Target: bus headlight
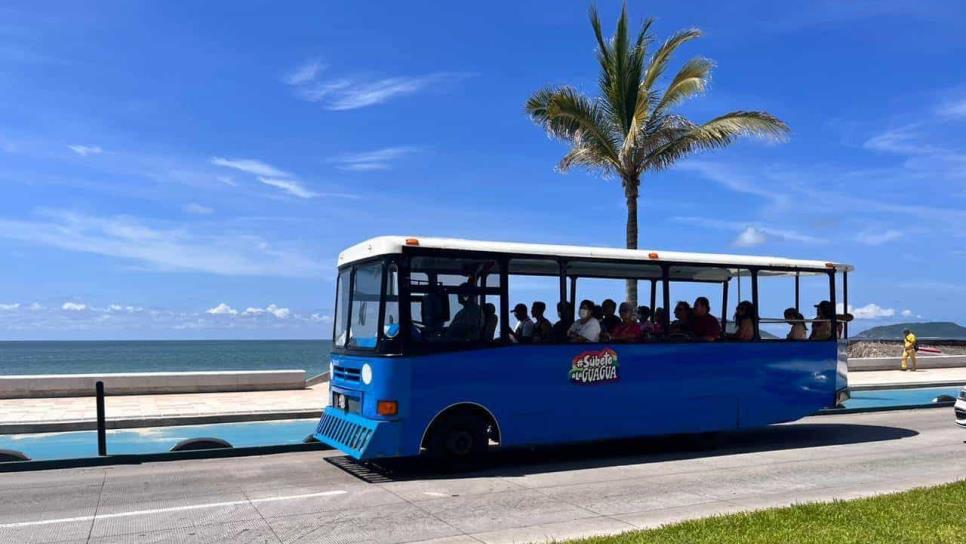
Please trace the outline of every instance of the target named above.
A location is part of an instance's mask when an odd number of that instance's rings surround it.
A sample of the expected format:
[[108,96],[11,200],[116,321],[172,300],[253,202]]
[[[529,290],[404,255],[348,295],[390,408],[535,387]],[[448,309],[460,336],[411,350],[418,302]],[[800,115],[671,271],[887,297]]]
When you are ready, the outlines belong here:
[[372,370],[370,365],[367,363],[362,365],[361,372],[361,379],[363,383],[367,385],[371,383],[372,379]]

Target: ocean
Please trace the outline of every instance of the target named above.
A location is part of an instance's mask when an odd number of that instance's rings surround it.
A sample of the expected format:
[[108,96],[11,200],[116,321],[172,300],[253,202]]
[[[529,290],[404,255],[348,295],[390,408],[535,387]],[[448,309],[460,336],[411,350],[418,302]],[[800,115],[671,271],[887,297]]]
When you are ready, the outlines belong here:
[[327,371],[331,341],[311,340],[279,340],[223,341],[0,341],[0,375],[47,374],[66,374],[240,370],[305,369],[308,377]]

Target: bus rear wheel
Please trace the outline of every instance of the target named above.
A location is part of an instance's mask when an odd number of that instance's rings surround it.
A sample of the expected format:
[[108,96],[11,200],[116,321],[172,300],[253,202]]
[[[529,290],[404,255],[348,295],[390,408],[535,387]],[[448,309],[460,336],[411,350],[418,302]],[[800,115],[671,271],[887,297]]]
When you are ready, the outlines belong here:
[[474,415],[466,414],[452,414],[439,421],[433,429],[428,442],[428,453],[431,458],[447,462],[464,463],[481,460],[488,448],[488,430],[486,421]]

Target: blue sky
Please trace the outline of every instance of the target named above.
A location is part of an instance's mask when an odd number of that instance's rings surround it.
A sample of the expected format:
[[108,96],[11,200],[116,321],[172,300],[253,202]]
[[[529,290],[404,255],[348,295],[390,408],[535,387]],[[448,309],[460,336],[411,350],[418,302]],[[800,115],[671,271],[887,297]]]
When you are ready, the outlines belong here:
[[[342,248],[377,234],[440,235],[502,240],[622,246],[624,214],[620,184],[577,171],[562,175],[553,170],[565,147],[549,140],[522,112],[528,94],[547,84],[568,84],[595,93],[596,69],[586,4],[578,2],[399,3],[327,2],[116,2],[7,2],[0,9],[0,246],[0,339],[175,338],[321,338],[330,335],[335,257]],[[645,175],[641,192],[641,247],[841,260],[856,264],[849,286],[861,327],[907,319],[966,321],[966,69],[966,11],[956,2],[804,2],[796,4],[763,2],[630,2],[634,22],[653,15],[658,39],[684,27],[699,26],[706,36],[682,47],[676,65],[697,54],[716,60],[711,90],[679,110],[697,121],[734,109],[765,109],[793,127],[787,144],[749,142],[686,160],[670,171]],[[609,33],[621,4],[599,3]]]

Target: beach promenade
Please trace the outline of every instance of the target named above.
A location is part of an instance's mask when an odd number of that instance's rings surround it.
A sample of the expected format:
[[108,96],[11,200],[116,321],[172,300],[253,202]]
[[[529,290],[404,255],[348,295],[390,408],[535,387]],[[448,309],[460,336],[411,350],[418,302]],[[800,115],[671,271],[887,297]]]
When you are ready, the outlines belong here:
[[[217,393],[133,395],[106,397],[106,414],[108,428],[129,428],[306,418],[318,418],[327,403],[327,381],[301,390],[266,391]],[[96,428],[96,410],[94,397],[59,398],[0,399],[0,434],[89,430]],[[966,368],[932,368],[916,372],[882,371],[851,372],[849,376],[850,388],[860,390],[939,386],[966,385]]]
[[[318,418],[327,402],[328,381],[300,390],[263,391],[242,392],[108,396],[105,400],[105,411],[108,428],[137,428],[163,426],[306,418]],[[0,434],[89,430],[96,428],[96,405],[94,397],[0,399]]]

